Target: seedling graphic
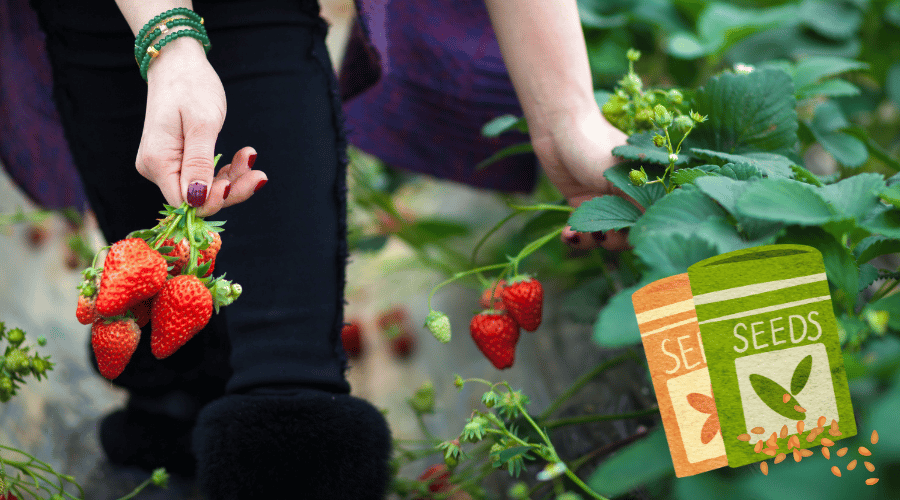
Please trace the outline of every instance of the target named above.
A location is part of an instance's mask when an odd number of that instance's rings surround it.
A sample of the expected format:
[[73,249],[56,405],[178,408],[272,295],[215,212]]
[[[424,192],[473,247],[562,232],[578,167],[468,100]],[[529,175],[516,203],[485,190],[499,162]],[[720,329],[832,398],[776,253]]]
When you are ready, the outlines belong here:
[[[699,412],[709,415],[702,427],[700,435],[701,444],[708,444],[720,431],[720,426],[714,398],[698,393],[690,393],[687,397],[688,403]],[[710,385],[710,393],[713,391]]]
[[751,374],[749,380],[756,394],[767,406],[780,415],[792,420],[805,420],[806,416],[795,408],[804,408],[794,397],[803,390],[809,379],[812,367],[812,355],[808,355],[796,366],[791,379],[790,394],[777,383],[763,375]]

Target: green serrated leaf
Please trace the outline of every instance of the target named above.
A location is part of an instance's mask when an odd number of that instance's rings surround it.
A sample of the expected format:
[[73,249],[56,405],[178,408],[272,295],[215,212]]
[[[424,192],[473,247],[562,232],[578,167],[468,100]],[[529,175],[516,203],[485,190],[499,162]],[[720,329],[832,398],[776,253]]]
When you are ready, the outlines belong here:
[[803,23],[821,35],[834,40],[845,40],[852,37],[858,30],[862,22],[862,14],[859,9],[844,2],[837,2],[829,0],[805,0],[801,5],[801,14]]
[[797,91],[797,100],[803,100],[818,97],[843,97],[859,95],[862,91],[856,85],[841,79],[834,79],[800,88]]
[[764,179],[752,183],[741,193],[735,204],[736,209],[739,213],[749,217],[766,220],[776,220],[790,224],[809,225],[819,225],[831,221],[839,219],[834,211],[814,187],[797,181],[786,179]]
[[641,216],[640,210],[631,203],[618,196],[608,195],[594,198],[583,203],[574,211],[568,221],[573,230],[581,232],[590,232],[616,230],[632,226]]
[[695,235],[703,223],[711,218],[718,219],[725,219],[725,212],[712,200],[701,192],[677,189],[651,206],[631,229],[629,235],[629,239],[633,245],[637,245],[643,237],[654,235],[665,235],[680,234],[686,237]]
[[900,204],[900,185],[895,184],[889,187],[886,187],[878,193],[878,197],[896,207]]
[[800,361],[796,367],[792,376],[791,383],[791,394],[796,396],[798,394],[804,389],[809,379],[811,372],[812,364],[813,360],[812,355],[808,355]]
[[718,174],[714,172],[695,167],[693,168],[684,168],[676,170],[672,176],[672,181],[678,186],[693,183],[697,178],[707,176],[717,176]]
[[862,264],[870,261],[876,257],[883,255],[900,252],[900,239],[889,238],[881,235],[873,235],[863,239],[857,244],[853,250],[855,256],[858,263]]
[[[776,69],[760,69],[747,74],[734,74],[726,73],[710,79],[695,95],[695,104],[697,113],[708,116],[708,120],[698,126],[685,143],[685,147],[694,152],[700,150],[757,159],[753,162],[739,157],[715,156],[736,163],[743,162],[753,164],[763,170],[767,167],[778,172],[776,161],[784,162],[785,156],[791,154],[797,141],[797,118],[793,84],[790,76],[784,72]],[[790,176],[789,161],[780,168],[782,177]]]
[[803,420],[807,417],[793,408],[798,404],[797,400],[792,396],[786,404],[783,400],[783,395],[788,394],[788,391],[767,377],[757,374],[750,374],[749,380],[754,391],[760,399],[771,409],[780,415],[793,420]]
[[859,265],[859,283],[858,292],[862,292],[874,283],[879,278],[879,271],[873,265],[867,263]]
[[[848,58],[828,56],[812,56],[803,58],[796,63],[794,67],[794,83],[797,88],[801,90],[816,84],[826,77],[831,77],[852,71],[868,69],[869,65],[867,63]],[[840,80],[829,80],[832,81],[842,81]]]
[[882,235],[894,239],[900,239],[900,211],[883,207],[875,212],[871,217],[859,223],[858,226],[877,235]]
[[[636,285],[625,288],[612,297],[606,305],[600,311],[594,324],[593,341],[601,347],[613,349],[640,344],[641,338],[632,300],[632,294],[642,287],[652,282],[652,279],[647,279],[646,274],[643,280]],[[665,276],[656,276],[660,278]]]
[[759,179],[763,178],[762,172],[756,167],[747,163],[727,163],[718,170],[717,173],[723,176],[738,180],[742,180]]
[[757,32],[787,23],[796,18],[799,13],[798,5],[790,5],[761,9],[753,9],[741,7],[722,2],[713,2],[704,10],[700,14],[697,21],[697,32],[708,53],[724,53],[728,48],[737,42],[752,35]]
[[[629,178],[629,173],[635,166],[629,162],[624,162],[616,165],[604,171],[603,176],[615,186],[637,202],[645,209],[653,205],[653,203],[665,196],[665,189],[660,183],[648,184],[639,187],[632,184]],[[652,176],[652,171],[647,173]]]
[[[621,157],[625,159],[640,162],[647,162],[662,165],[669,165],[669,154],[667,149],[653,145],[652,137],[658,133],[654,131],[647,132],[640,132],[631,136],[627,140],[628,144],[615,147],[612,151],[613,155]],[[689,156],[682,153],[678,155],[678,159],[675,163],[676,166],[688,164]]]
[[833,297],[834,301],[843,305],[846,310],[852,310],[855,304],[858,293],[859,279],[858,265],[853,255],[847,247],[833,235],[818,227],[802,227],[794,226],[788,228],[783,236],[778,240],[778,244],[799,244],[812,246],[818,250],[822,255],[828,279],[834,286],[843,292],[843,298]]
[[817,176],[805,168],[801,166],[797,165],[792,165],[791,168],[794,173],[794,179],[798,181],[802,182],[818,187],[823,187],[824,185]]
[[687,238],[679,233],[667,237],[645,238],[633,249],[635,254],[653,273],[665,276],[671,276],[687,272],[688,267],[702,260],[719,255],[719,250],[710,242],[700,238]]
[[723,164],[732,163],[739,163],[748,164],[754,167],[759,171],[772,178],[790,178],[792,174],[791,166],[795,164],[792,160],[779,154],[760,152],[749,152],[741,154],[731,154],[720,151],[692,148],[691,153],[701,158],[708,160],[717,160]]
[[822,198],[832,206],[839,215],[845,218],[864,219],[881,205],[877,194],[884,191],[886,184],[883,175],[874,173],[862,173],[823,187],[819,190]]
[[486,137],[496,137],[508,131],[515,131],[527,133],[524,117],[520,117],[510,114],[497,117],[485,124],[482,128],[481,134]]

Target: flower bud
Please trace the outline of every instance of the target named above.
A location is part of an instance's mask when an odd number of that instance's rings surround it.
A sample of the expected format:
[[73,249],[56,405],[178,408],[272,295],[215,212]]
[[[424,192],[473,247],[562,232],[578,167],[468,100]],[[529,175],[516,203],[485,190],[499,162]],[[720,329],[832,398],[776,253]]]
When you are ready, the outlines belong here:
[[628,60],[632,62],[636,62],[641,56],[641,52],[633,48],[631,48],[626,52],[626,56]]
[[157,486],[163,488],[167,488],[169,479],[169,475],[164,468],[158,468],[153,471],[151,478],[152,483]]
[[745,75],[751,73],[754,69],[755,68],[751,65],[743,64],[735,64],[734,69],[735,73],[739,74],[743,74]]
[[648,179],[646,174],[642,171],[638,170],[631,170],[629,174],[629,178],[632,184],[639,187],[645,185]]
[[691,129],[694,125],[694,121],[689,117],[684,115],[679,115],[681,116],[676,117],[673,122],[675,129],[681,132],[686,132]]
[[634,74],[629,74],[620,81],[620,85],[626,90],[630,93],[635,94],[639,93],[642,88],[642,83],[641,78]]
[[671,164],[672,162],[673,164],[678,161],[678,155],[676,154],[670,154],[668,158]]
[[666,143],[666,139],[663,135],[657,134],[653,137],[653,144],[657,147],[665,147]]
[[672,123],[673,119],[671,114],[662,104],[657,104],[654,108],[655,116],[657,124],[661,127],[665,128],[669,127]]
[[681,104],[683,101],[683,96],[681,92],[675,89],[673,89],[668,91],[667,95],[667,99],[673,104]]
[[522,482],[517,482],[508,489],[507,496],[512,499],[519,500],[524,500],[528,499],[529,488],[526,483]]
[[46,346],[47,342],[47,340],[45,337],[41,336],[37,338],[37,341],[38,345],[42,347]]
[[8,395],[12,393],[13,387],[12,380],[7,376],[0,376],[0,394],[6,394]]
[[10,344],[14,346],[18,346],[24,341],[25,337],[25,332],[18,328],[14,328],[7,333],[7,338]]
[[650,123],[654,120],[654,114],[652,110],[648,109],[642,109],[635,115],[635,119],[639,122]]

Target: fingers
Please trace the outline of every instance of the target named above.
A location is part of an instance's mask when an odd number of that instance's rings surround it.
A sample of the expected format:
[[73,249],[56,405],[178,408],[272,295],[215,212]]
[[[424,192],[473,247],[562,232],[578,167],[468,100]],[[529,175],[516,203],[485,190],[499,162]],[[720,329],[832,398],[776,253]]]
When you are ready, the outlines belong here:
[[221,129],[221,122],[214,117],[184,117],[184,149],[181,167],[180,187],[183,198],[191,207],[200,207],[205,204],[212,187],[215,168],[213,164],[214,152],[216,139]]
[[205,204],[197,210],[197,216],[206,217],[214,214],[223,208],[245,201],[255,194],[268,179],[264,172],[251,169],[257,157],[256,150],[250,147],[244,147],[233,156],[232,162],[222,167],[214,178],[211,190]]

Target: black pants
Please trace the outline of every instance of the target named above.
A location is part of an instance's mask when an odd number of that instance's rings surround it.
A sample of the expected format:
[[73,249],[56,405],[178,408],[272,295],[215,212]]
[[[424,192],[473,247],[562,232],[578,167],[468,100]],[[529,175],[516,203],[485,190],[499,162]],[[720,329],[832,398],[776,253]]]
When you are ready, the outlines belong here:
[[[311,387],[339,393],[350,392],[344,376],[347,361],[340,342],[346,255],[346,159],[341,110],[332,67],[324,41],[327,29],[316,0],[197,1],[193,7],[204,19],[212,46],[207,57],[223,82],[227,100],[227,115],[215,148],[224,166],[241,147],[253,146],[259,154],[254,168],[265,170],[270,182],[248,201],[222,210],[210,219],[227,221],[214,271],[243,286],[242,297],[213,317],[209,325],[171,357],[157,361],[149,351],[150,325],[144,328],[138,350],[116,384],[129,389],[133,396],[152,400],[176,389],[191,394],[192,404],[202,405],[226,392],[240,393],[261,387]],[[112,0],[31,0],[44,28],[55,82],[55,97],[73,155],[104,236],[112,244],[133,230],[153,227],[165,200],[157,186],[136,173],[135,162],[145,116],[147,85],[141,78],[133,56],[134,36]]]

